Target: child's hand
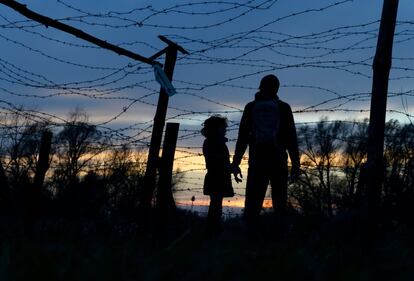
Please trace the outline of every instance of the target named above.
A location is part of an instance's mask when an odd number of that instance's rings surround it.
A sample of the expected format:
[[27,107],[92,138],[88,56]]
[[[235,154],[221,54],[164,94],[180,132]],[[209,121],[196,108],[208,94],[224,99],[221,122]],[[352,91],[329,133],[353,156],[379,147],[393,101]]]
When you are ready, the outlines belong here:
[[[242,182],[242,178],[243,178],[240,167],[238,166],[233,166],[232,168],[232,172],[234,176],[236,183],[238,183]],[[240,179],[239,177],[240,175]]]

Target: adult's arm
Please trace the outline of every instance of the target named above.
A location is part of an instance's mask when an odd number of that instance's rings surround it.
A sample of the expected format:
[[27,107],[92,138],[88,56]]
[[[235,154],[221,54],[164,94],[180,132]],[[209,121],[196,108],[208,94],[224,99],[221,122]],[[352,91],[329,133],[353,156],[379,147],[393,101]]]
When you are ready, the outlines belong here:
[[288,123],[287,130],[288,135],[287,140],[287,148],[292,165],[295,168],[299,168],[300,164],[300,160],[299,153],[297,137],[296,128],[295,126],[293,114],[290,106],[288,104],[287,109],[287,125]]
[[251,115],[252,103],[248,103],[245,107],[242,116],[239,127],[238,138],[236,144],[235,150],[235,154],[233,158],[233,166],[239,166],[243,157],[244,154],[247,148],[249,140],[251,121],[250,123]]

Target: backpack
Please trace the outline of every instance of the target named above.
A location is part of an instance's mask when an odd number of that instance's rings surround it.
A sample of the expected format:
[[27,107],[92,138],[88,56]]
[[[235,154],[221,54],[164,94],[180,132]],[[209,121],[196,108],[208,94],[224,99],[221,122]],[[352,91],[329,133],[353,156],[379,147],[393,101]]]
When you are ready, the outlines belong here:
[[280,124],[280,114],[279,103],[277,99],[272,99],[270,100],[256,100],[253,107],[252,112],[252,128],[253,134],[256,144],[261,145],[277,145],[277,138],[279,130]]

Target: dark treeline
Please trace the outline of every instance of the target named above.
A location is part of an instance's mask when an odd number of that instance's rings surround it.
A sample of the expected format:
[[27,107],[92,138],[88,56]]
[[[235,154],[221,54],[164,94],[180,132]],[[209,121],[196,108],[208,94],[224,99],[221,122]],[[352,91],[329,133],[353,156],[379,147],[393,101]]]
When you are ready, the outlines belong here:
[[[299,180],[289,186],[289,199],[288,228],[282,232],[272,214],[265,214],[259,218],[260,239],[249,239],[240,218],[230,218],[224,222],[224,230],[219,239],[206,239],[204,218],[185,212],[175,212],[165,218],[155,211],[149,213],[156,223],[147,224],[146,213],[140,206],[145,168],[145,153],[115,143],[106,137],[104,132],[89,123],[86,114],[79,111],[72,114],[65,125],[56,127],[46,124],[33,122],[21,115],[4,115],[1,120],[0,219],[0,280],[9,280],[112,280],[195,280],[202,274],[208,277],[201,280],[216,280],[215,276],[227,276],[222,280],[254,280],[279,277],[284,280],[365,280],[370,276],[369,280],[380,280],[384,274],[391,280],[412,280],[412,252],[414,193],[414,126],[393,121],[387,123],[386,132],[384,174],[386,183],[381,187],[381,207],[378,212],[380,220],[372,231],[363,217],[366,210],[366,182],[371,180],[364,175],[364,164],[366,160],[367,122],[333,122],[322,120],[315,124],[298,127],[302,166]],[[42,140],[48,131],[53,133],[47,169],[43,182],[41,172],[45,170],[40,155],[45,146]],[[175,178],[173,182],[179,186],[181,179]]]
[[[121,145],[112,144],[98,128],[90,124],[86,114],[78,110],[71,114],[69,120],[65,125],[54,130],[47,172],[41,189],[39,213],[46,216],[88,218],[92,219],[120,217],[134,219],[139,215],[139,205],[145,167],[144,153]],[[325,217],[332,217],[339,214],[354,214],[362,211],[366,200],[365,182],[370,180],[364,176],[364,167],[366,160],[366,148],[368,121],[354,122],[331,122],[323,118],[319,123],[298,127],[298,135],[301,152],[301,178],[289,187],[290,202],[293,210],[300,210],[301,214]],[[34,199],[31,190],[35,189],[35,178],[40,166],[38,162],[42,136],[45,131],[52,131],[52,127],[45,123],[36,123],[20,115],[3,115],[1,128],[0,209],[2,214],[16,215],[22,214],[31,206],[30,201]],[[385,177],[381,200],[383,217],[392,220],[409,222],[414,199],[414,124],[402,124],[395,120],[387,122],[386,131],[384,172]],[[175,184],[179,184],[179,179],[175,178]]]
[[[92,219],[108,217],[109,215],[130,218],[136,217],[145,166],[142,152],[130,149],[128,146],[111,143],[99,129],[88,122],[88,116],[83,112],[78,110],[71,114],[65,125],[56,129],[46,123],[35,123],[20,115],[8,115],[2,116],[1,137],[1,164],[0,209],[3,214],[14,215],[22,215],[26,212],[30,212],[31,200],[39,200],[39,215],[48,216],[88,218]],[[53,132],[52,141],[46,175],[39,192],[40,199],[35,197],[32,190],[36,191],[35,179],[41,168],[42,164],[38,162],[43,132]]]
[[[313,214],[331,217],[336,214],[353,214],[364,211],[366,204],[366,182],[370,180],[364,173],[367,154],[368,119],[361,122],[330,122],[324,119],[314,125],[301,126],[298,130],[298,135],[302,156],[302,174],[299,181],[290,187],[291,202],[298,204],[305,214]],[[379,216],[388,220],[409,222],[412,218],[411,214],[414,207],[414,124],[402,124],[395,120],[390,120],[386,125],[384,151],[384,184],[381,188],[381,204]]]

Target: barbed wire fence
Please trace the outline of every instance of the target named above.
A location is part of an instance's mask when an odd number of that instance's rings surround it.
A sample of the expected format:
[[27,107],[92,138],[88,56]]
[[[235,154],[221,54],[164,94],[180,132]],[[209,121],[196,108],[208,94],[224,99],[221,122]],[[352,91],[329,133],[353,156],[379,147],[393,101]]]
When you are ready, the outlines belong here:
[[[359,4],[352,1],[326,1],[301,7],[281,9],[282,1],[212,1],[186,2],[170,5],[144,5],[124,10],[100,10],[98,6],[91,10],[75,1],[51,0],[57,12],[56,20],[105,36],[118,46],[127,47],[150,55],[161,48],[155,37],[161,34],[185,47],[190,53],[178,58],[173,82],[178,94],[170,99],[167,120],[181,123],[175,159],[176,175],[185,175],[175,193],[180,204],[189,204],[192,195],[202,199],[202,184],[205,170],[201,147],[203,140],[199,132],[203,121],[212,114],[225,115],[229,120],[229,149],[233,151],[240,119],[245,104],[252,99],[262,75],[276,73],[281,79],[280,97],[292,105],[297,126],[318,122],[323,115],[329,118],[322,122],[360,122],[368,116],[372,75],[371,67],[376,44],[380,15],[357,22],[346,20],[341,23],[312,24],[316,19],[333,17],[348,7],[357,8]],[[159,86],[154,80],[152,67],[103,52],[100,48],[49,29],[38,23],[23,18],[0,6],[0,40],[3,48],[0,58],[0,114],[6,116],[12,114],[22,116],[34,122],[46,122],[57,131],[70,121],[65,116],[78,104],[90,115],[90,120],[105,136],[105,142],[98,143],[105,151],[127,145],[133,149],[147,150],[149,143]],[[390,83],[388,118],[394,118],[409,123],[414,115],[410,107],[413,101],[414,59],[407,50],[412,50],[414,38],[414,21],[409,19],[398,20],[394,43],[394,54]],[[243,197],[245,185],[236,185],[236,200]],[[300,28],[288,26],[306,19],[309,26]],[[247,157],[241,166],[246,169]],[[1,126],[11,126],[6,121]]]

